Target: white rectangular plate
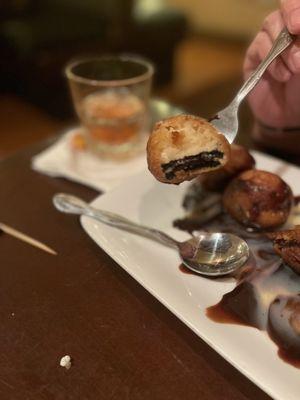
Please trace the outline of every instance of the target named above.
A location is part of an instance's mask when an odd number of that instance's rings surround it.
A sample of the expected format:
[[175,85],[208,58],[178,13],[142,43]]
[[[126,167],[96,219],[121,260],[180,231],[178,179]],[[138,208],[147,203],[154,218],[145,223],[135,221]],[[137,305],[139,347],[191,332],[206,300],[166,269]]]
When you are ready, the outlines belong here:
[[[217,303],[225,293],[233,289],[235,285],[233,280],[209,280],[199,276],[183,274],[179,269],[180,260],[176,252],[152,241],[106,226],[83,216],[82,226],[95,242],[146,289],[198,335],[240,371],[276,400],[300,400],[300,370],[285,363],[277,356],[277,348],[265,333],[249,327],[214,323],[205,316],[206,308]],[[187,238],[187,234],[172,227],[172,221],[183,215],[182,199],[188,184],[177,186],[160,184],[146,171],[130,179],[114,190],[97,198],[92,202],[93,206],[121,214],[134,221],[163,230],[179,240]],[[299,168],[285,163],[277,159],[255,152],[258,168],[277,173],[290,184],[296,194],[300,192]]]

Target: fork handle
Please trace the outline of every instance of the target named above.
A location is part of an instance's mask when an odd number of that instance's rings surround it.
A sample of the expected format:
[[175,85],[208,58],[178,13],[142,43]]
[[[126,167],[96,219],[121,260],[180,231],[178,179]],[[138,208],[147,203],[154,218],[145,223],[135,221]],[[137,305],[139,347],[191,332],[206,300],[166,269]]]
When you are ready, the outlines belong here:
[[249,77],[245,82],[239,91],[236,97],[236,100],[239,104],[256,85],[259,81],[266,70],[276,57],[282,53],[294,40],[295,36],[290,34],[286,27],[280,33],[276,39],[270,51],[266,57],[259,65],[257,68]]

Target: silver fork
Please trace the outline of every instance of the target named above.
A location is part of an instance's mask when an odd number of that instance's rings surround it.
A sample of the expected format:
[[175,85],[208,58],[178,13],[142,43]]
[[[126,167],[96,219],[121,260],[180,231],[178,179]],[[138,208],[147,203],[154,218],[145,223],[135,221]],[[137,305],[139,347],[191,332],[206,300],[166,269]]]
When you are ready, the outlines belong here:
[[237,135],[239,122],[238,119],[238,111],[240,104],[243,100],[256,85],[259,81],[266,70],[276,57],[282,53],[294,40],[294,36],[290,34],[285,27],[280,33],[274,43],[270,51],[266,57],[249,77],[245,82],[231,103],[225,108],[217,113],[215,117],[210,122],[217,130],[224,134],[228,141],[232,143]]

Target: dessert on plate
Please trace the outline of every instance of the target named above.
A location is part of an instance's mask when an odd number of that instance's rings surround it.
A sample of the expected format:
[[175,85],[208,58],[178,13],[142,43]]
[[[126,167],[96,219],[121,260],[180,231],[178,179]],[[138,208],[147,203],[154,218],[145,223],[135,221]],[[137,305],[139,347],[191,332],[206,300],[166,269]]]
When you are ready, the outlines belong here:
[[197,234],[197,231],[228,232],[239,235],[246,240],[251,250],[251,257],[234,275],[236,282],[234,289],[224,294],[220,301],[207,309],[207,317],[218,323],[239,324],[250,326],[268,333],[270,339],[277,344],[279,358],[300,369],[300,226],[292,226],[299,211],[294,205],[293,195],[289,185],[280,177],[273,173],[254,169],[254,161],[245,149],[232,146],[232,157],[224,167],[216,171],[201,175],[188,188],[183,205],[189,214],[184,218],[175,222],[175,227]]
[[267,235],[273,242],[274,249],[276,253],[280,255],[284,262],[285,262],[296,271],[300,275],[300,227],[296,226],[292,229],[285,230],[269,233]]
[[182,115],[166,119],[156,124],[148,142],[147,153],[149,170],[161,182],[178,184],[196,178],[187,191],[183,204],[187,214],[185,218],[174,221],[174,226],[192,234],[196,231],[229,232],[241,236],[247,241],[251,251],[251,256],[244,266],[235,273],[236,287],[231,291],[225,294],[217,304],[207,309],[207,317],[216,322],[241,324],[251,326],[267,332],[272,340],[277,344],[279,356],[290,364],[300,367],[300,226],[290,226],[295,211],[293,193],[288,184],[275,173],[255,169],[255,160],[246,148],[236,145],[231,145],[207,121],[196,117]]
[[223,204],[225,209],[235,220],[248,227],[263,229],[275,228],[284,224],[288,219],[291,209],[293,201],[293,196],[290,188],[278,175],[265,171],[252,169],[252,170],[245,171],[230,181],[225,190],[223,197]]

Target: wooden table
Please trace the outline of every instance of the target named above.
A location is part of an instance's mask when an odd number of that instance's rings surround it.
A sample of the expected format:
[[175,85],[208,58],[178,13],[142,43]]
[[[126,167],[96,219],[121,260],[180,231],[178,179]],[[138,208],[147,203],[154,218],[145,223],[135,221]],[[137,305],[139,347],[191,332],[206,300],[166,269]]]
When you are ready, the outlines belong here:
[[[20,153],[0,163],[0,220],[41,240],[57,250],[59,256],[51,256],[4,234],[0,238],[1,267],[0,276],[0,398],[4,400],[106,400],[110,399],[213,400],[265,400],[270,398],[217,354],[164,307],[97,246],[81,229],[78,219],[57,212],[50,201],[55,192],[71,192],[89,201],[97,196],[97,192],[62,179],[54,179],[38,174],[30,169],[30,158],[48,143]],[[72,356],[72,367],[68,370],[59,366],[60,358],[65,355]]]
[[61,131],[67,126],[70,125],[70,121],[59,121],[48,115],[43,111],[30,104],[17,96],[9,94],[0,94],[0,159],[4,158],[25,147],[51,136],[56,132]]

